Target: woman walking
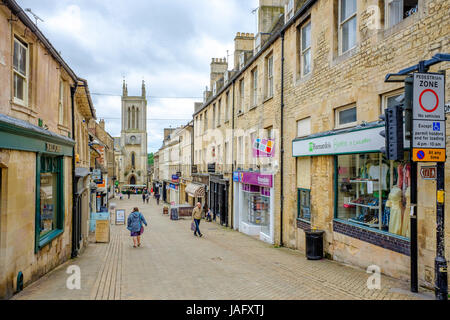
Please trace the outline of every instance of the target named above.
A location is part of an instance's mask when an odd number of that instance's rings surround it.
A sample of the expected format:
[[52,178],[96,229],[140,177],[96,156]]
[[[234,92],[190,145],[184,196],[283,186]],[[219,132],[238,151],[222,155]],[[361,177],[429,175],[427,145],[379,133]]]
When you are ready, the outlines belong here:
[[202,203],[198,202],[196,207],[193,210],[192,214],[192,218],[195,224],[195,227],[194,236],[197,236],[197,232],[199,237],[201,237],[203,236],[201,232],[200,231],[199,227],[202,216],[202,211],[201,204]]
[[137,246],[141,247],[141,236],[144,231],[144,227],[143,227],[142,223],[146,225],[147,227],[147,223],[144,217],[139,211],[139,210],[136,206],[128,217],[127,224],[127,229],[130,230],[134,245],[133,247],[136,248]]

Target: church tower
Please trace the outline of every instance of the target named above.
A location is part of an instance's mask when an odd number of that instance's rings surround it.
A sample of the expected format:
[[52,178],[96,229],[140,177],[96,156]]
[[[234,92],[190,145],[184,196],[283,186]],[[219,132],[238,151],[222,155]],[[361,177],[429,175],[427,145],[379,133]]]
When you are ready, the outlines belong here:
[[120,143],[122,152],[122,160],[120,166],[120,181],[122,185],[133,185],[142,186],[147,185],[147,168],[148,164],[147,145],[147,106],[145,82],[142,80],[142,88],[140,96],[129,96],[126,82],[123,80],[122,105],[122,126]]

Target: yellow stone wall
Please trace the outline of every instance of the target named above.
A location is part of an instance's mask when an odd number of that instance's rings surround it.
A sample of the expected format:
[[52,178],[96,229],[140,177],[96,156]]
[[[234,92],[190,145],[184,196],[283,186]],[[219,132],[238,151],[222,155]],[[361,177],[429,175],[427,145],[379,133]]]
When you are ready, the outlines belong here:
[[[22,270],[24,277],[24,284],[27,285],[70,258],[71,250],[72,182],[72,157],[64,157],[64,182],[65,222],[64,233],[55,239],[36,254],[34,253],[35,239],[35,223],[36,153],[0,149],[0,161],[2,169],[2,178],[0,218],[0,227],[1,231],[0,242],[0,298],[6,298],[12,295],[15,289],[17,273]],[[68,137],[72,130],[70,87],[74,85],[74,81],[65,70],[49,53],[33,33],[23,25],[20,20],[9,22],[11,15],[6,6],[0,6],[0,113],[38,125],[40,118],[49,131]],[[13,102],[12,70],[13,40],[15,35],[28,44],[29,50],[29,73],[28,104],[22,105]],[[61,79],[64,83],[63,121],[59,124],[59,89]]]
[[3,268],[0,279],[0,298],[10,296],[15,292],[17,273],[22,270],[24,277],[24,286],[28,285],[70,258],[71,250],[72,199],[71,195],[72,189],[71,158],[65,156],[64,163],[64,233],[53,240],[36,254],[34,253],[35,243],[35,200],[36,184],[29,181],[36,181],[36,154],[32,152],[2,150],[0,151],[3,162],[2,180],[4,180],[1,191],[2,200],[0,214],[0,226],[2,234],[0,241],[0,248]]
[[[383,24],[384,7],[381,7],[380,29],[372,29],[368,27],[373,21],[369,12],[378,5],[378,1],[358,1],[358,27],[357,47],[340,56],[337,52],[336,24],[337,20],[337,1],[327,0],[316,3],[309,12],[286,31],[285,38],[286,65],[285,80],[285,143],[286,153],[285,158],[286,186],[289,191],[285,193],[284,228],[284,244],[290,247],[304,251],[304,232],[296,227],[297,205],[296,181],[298,176],[303,174],[296,169],[296,158],[292,158],[292,141],[297,135],[297,121],[310,116],[312,134],[334,129],[334,109],[355,102],[357,106],[357,121],[377,121],[381,111],[381,95],[402,88],[402,84],[385,83],[384,78],[387,73],[395,73],[406,67],[417,64],[421,59],[429,59],[438,52],[446,53],[450,52],[449,32],[450,28],[450,2],[443,0],[419,1],[419,11],[395,26],[385,30]],[[334,210],[334,189],[333,184],[334,158],[330,156],[312,158],[311,176],[312,184],[311,196],[312,216],[312,226],[326,231],[325,240],[325,249],[334,259],[364,268],[372,264],[378,264],[384,273],[398,278],[409,279],[409,257],[333,232],[332,225]],[[419,277],[421,284],[431,286],[434,277],[435,235],[436,224],[435,201],[435,182],[419,180],[419,200],[418,221],[419,243]],[[311,18],[312,32],[312,73],[302,79],[298,74],[298,27]],[[450,223],[448,217],[449,208],[447,200],[446,215],[446,258],[450,258]],[[450,83],[448,75],[450,64],[443,63],[434,67],[429,71],[447,70],[447,92],[446,101],[450,101]],[[449,191],[449,165],[446,170],[447,181],[446,186]]]

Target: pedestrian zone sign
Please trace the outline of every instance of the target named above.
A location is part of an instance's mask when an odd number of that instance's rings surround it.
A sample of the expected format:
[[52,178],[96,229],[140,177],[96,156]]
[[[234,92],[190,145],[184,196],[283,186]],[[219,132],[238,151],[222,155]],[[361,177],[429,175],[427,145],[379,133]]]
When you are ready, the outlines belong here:
[[414,80],[413,105],[413,126],[412,130],[413,142],[413,161],[420,162],[445,162],[446,158],[446,136],[445,113],[445,80],[444,75],[432,73],[414,73]]

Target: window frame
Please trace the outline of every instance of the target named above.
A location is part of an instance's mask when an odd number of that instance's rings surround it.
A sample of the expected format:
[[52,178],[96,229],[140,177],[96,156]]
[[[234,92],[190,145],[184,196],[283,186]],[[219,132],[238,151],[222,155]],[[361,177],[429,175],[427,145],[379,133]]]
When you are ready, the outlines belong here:
[[273,97],[274,93],[274,58],[273,53],[271,53],[267,56],[266,61],[267,72],[266,85],[266,99],[269,99]]
[[[301,25],[300,30],[300,77],[304,77],[308,75],[312,72],[312,38],[311,36],[312,32],[312,28],[311,19],[308,19]],[[310,27],[309,31],[310,33],[310,40],[309,47],[305,48],[303,48],[303,35],[304,29],[309,25]],[[310,54],[310,62],[309,69],[308,73],[304,73],[305,69],[304,62],[304,56],[309,52]]]
[[54,239],[64,233],[65,226],[64,225],[65,212],[64,195],[64,156],[57,156],[38,153],[36,156],[36,190],[40,190],[40,185],[41,173],[46,173],[41,166],[43,158],[51,158],[57,161],[57,202],[56,207],[57,211],[56,216],[56,229],[51,231],[41,237],[40,231],[41,217],[41,205],[40,192],[35,192],[35,253],[40,251]]
[[387,107],[387,100],[392,97],[398,96],[405,93],[405,88],[401,88],[396,90],[381,94],[381,98],[380,115],[383,114],[384,114],[384,112]]
[[[28,106],[29,102],[28,99],[29,85],[30,63],[30,52],[29,54],[30,47],[28,43],[16,35],[13,35],[13,53],[11,58],[12,60],[11,66],[12,68],[12,72],[13,102],[20,105],[24,106]],[[18,70],[15,69],[14,64],[14,56],[15,44],[17,41],[17,44],[25,49],[26,53],[25,60],[26,58],[25,66],[26,70],[26,74],[24,75]],[[17,76],[22,78],[24,82],[23,87],[23,95],[24,99],[21,99],[16,96],[15,76],[17,73]]]
[[[311,129],[311,117],[304,117],[306,118],[299,119],[296,121],[297,133],[297,138],[303,137],[307,137],[307,136],[311,135],[312,130]],[[304,134],[300,134],[299,131],[299,124],[303,121],[307,121],[305,120],[309,120],[309,132]]]
[[[357,125],[358,121],[358,117],[357,104],[355,103],[344,106],[335,108],[335,129],[340,129],[352,127]],[[340,117],[340,112],[351,109],[354,108],[355,108],[356,114],[356,121],[340,125],[342,124],[339,123]]]
[[388,29],[397,25],[415,13],[419,11],[418,3],[419,1],[417,0],[417,11],[406,17],[404,17],[405,13],[405,5],[404,0],[399,0],[401,3],[402,16],[400,20],[396,23],[392,25],[391,26],[390,19],[390,14],[391,12],[389,4],[393,2],[396,0],[386,0],[385,2],[384,0],[384,4],[385,24],[385,29]]
[[[297,219],[308,223],[311,223],[311,189],[299,188],[297,188]],[[305,192],[307,193],[308,201],[309,206],[307,207],[301,205],[301,194]],[[307,208],[309,211],[309,216],[310,216],[309,220],[305,218],[300,216],[303,208]]]
[[61,78],[60,81],[59,100],[59,118],[58,120],[60,125],[64,125],[65,123],[64,118],[65,112],[64,100],[65,96],[64,94],[65,88],[64,82]]
[[[355,12],[344,20],[345,21],[341,21],[342,15],[342,1],[348,1],[346,0],[339,0],[338,3],[338,33],[339,55],[342,55],[347,52],[351,50],[357,46],[357,36],[358,26],[357,13],[358,9],[357,0],[355,0],[356,3]],[[349,47],[346,51],[343,51],[343,26],[347,23],[354,18],[356,19],[355,34],[355,43],[353,47]]]
[[238,114],[243,113],[244,113],[244,95],[245,87],[244,78],[242,78],[239,82],[239,103],[240,103],[239,107]]
[[251,73],[252,75],[252,107],[256,107],[258,103],[258,92],[257,94],[258,88],[258,70],[256,66],[252,71]]

